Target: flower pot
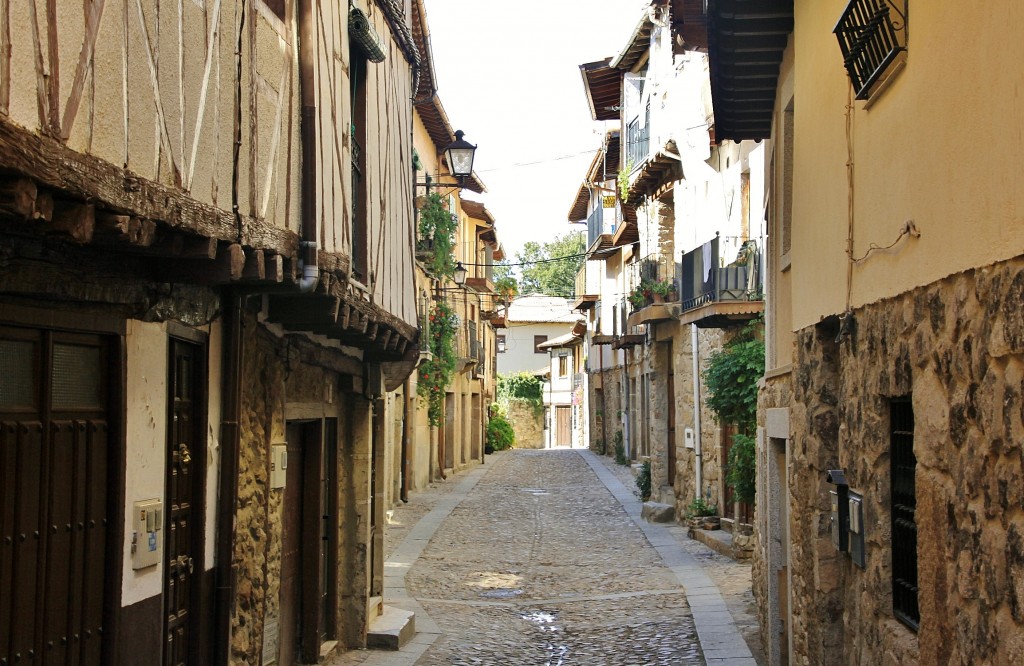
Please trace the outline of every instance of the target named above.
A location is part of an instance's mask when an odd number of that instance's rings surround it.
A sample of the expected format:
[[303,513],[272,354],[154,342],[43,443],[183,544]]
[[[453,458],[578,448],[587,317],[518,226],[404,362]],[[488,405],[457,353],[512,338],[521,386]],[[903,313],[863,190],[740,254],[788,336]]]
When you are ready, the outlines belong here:
[[664,296],[655,292],[651,297],[653,304],[664,304],[665,300]]

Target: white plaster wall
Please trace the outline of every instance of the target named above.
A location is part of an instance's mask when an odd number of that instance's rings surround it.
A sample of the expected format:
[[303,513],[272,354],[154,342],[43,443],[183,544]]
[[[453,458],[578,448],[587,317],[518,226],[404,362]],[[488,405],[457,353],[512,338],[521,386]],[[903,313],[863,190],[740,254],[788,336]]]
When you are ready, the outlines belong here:
[[567,322],[555,323],[518,323],[509,321],[507,328],[497,333],[506,335],[506,352],[497,354],[497,369],[499,374],[503,374],[519,372],[533,372],[549,366],[548,352],[535,353],[533,341],[535,335],[546,335],[550,339],[564,335],[570,331],[572,324]]
[[122,605],[127,606],[162,592],[162,563],[136,571],[132,569],[131,539],[133,528],[133,501],[155,498],[163,499],[165,490],[165,470],[167,350],[167,336],[163,325],[128,320],[126,336],[127,357],[126,426],[126,453],[125,534],[122,588]]

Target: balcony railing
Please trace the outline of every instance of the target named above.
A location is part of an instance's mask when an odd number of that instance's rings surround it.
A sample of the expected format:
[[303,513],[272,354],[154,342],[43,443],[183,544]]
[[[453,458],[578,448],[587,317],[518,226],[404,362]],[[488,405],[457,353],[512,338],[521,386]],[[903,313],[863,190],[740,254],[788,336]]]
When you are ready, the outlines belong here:
[[719,252],[721,239],[718,237],[682,255],[679,278],[682,312],[712,303],[730,301],[763,301],[763,288],[760,269],[761,251],[758,241],[752,239],[741,244],[736,260],[724,267],[720,266]]

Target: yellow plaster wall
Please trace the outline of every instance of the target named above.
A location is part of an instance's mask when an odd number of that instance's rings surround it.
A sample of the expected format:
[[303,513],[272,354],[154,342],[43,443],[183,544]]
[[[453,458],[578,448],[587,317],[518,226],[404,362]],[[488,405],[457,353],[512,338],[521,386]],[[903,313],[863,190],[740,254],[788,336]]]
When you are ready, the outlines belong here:
[[[1024,165],[1018,63],[1024,60],[1024,41],[1008,36],[1024,34],[1024,17],[1010,0],[989,3],[983,11],[968,11],[951,0],[911,3],[907,66],[870,107],[855,101],[853,114],[854,208],[854,256],[862,256],[871,244],[886,246],[895,240],[905,219],[913,219],[922,237],[902,241],[891,251],[877,252],[853,269],[852,307],[890,296],[972,267],[987,265],[1019,254],[1024,243],[1021,207],[1024,201],[1018,175]],[[793,248],[793,327],[795,331],[846,308],[847,156],[844,114],[850,87],[832,29],[846,4],[845,0],[797,0],[795,7],[795,97],[796,153]]]

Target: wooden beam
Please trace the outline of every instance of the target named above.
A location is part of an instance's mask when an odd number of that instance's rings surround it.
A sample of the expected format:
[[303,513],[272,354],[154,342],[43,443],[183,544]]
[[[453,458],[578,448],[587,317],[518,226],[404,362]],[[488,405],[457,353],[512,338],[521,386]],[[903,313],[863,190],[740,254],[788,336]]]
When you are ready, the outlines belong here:
[[287,328],[291,326],[306,326],[333,327],[336,323],[340,300],[334,297],[330,297],[296,294],[271,296],[268,313],[268,318],[272,321],[283,324]]
[[387,351],[392,352],[396,351],[400,342],[403,340],[402,336],[395,330],[390,342],[387,347]]
[[389,329],[385,329],[384,333],[379,342],[379,345],[382,350],[386,351],[388,347],[390,341],[393,335],[397,336],[393,330]]
[[375,341],[377,337],[379,326],[378,322],[372,322],[366,331],[366,334],[370,342]]
[[267,253],[264,258],[265,279],[278,283],[283,282],[284,274],[284,258],[277,254]]
[[210,275],[214,282],[221,282],[236,281],[241,278],[245,263],[245,255],[243,247],[236,243],[224,244],[219,248],[214,267],[210,270]]
[[251,249],[246,251],[246,257],[242,277],[248,280],[264,281],[266,275],[265,258],[262,250],[255,250]]
[[62,201],[56,201],[51,222],[48,227],[58,234],[66,236],[77,243],[86,244],[92,241],[95,229],[95,206],[91,204],[84,204],[76,202]]
[[35,220],[40,220],[48,222],[52,220],[55,206],[53,195],[49,191],[43,190],[38,190],[34,205],[34,209],[30,217]]
[[397,351],[400,356],[404,356],[406,352],[409,342],[409,340],[403,337],[400,340]]
[[127,215],[117,214],[107,211],[98,211],[96,217],[96,233],[99,237],[97,240],[107,237],[117,242],[139,247],[148,247],[153,244],[156,236],[156,223],[151,220],[146,220]]
[[37,193],[36,183],[30,178],[15,177],[16,178],[3,178],[0,182],[0,213],[12,215],[21,219],[30,219],[33,215]]
[[351,305],[345,304],[342,308],[340,316],[340,325],[343,330],[348,329],[351,317],[352,309]]
[[180,257],[185,258],[207,259],[211,260],[216,258],[217,254],[218,244],[217,239],[208,237],[186,237],[180,251]]
[[[8,170],[35,181],[37,185],[59,190],[63,197],[94,203],[111,210],[158,222],[201,236],[232,242],[239,236],[235,216],[231,211],[203,203],[178,189],[149,180],[95,156],[75,151],[54,138],[23,129],[6,117],[0,114],[0,163]],[[242,240],[247,245],[272,250],[287,257],[298,253],[298,233],[249,217],[243,217]]]

